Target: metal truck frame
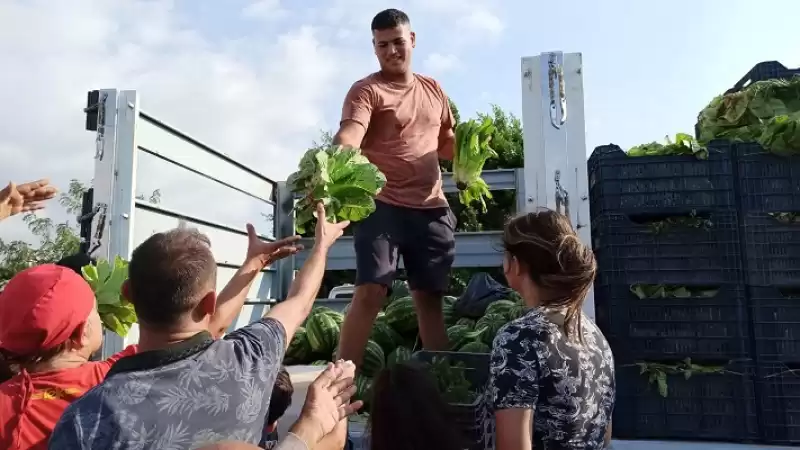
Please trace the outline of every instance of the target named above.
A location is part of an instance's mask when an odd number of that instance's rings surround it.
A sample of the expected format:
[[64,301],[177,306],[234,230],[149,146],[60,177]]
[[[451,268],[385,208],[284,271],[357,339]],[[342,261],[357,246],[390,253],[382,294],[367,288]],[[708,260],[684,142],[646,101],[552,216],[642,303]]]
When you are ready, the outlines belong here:
[[[140,95],[130,90],[103,89],[87,93],[86,129],[96,133],[94,184],[85,197],[81,226],[82,247],[97,258],[129,257],[134,247],[154,233],[179,226],[193,226],[209,236],[218,262],[218,288],[228,282],[246,253],[247,235],[242,223],[228,223],[205,210],[197,213],[152,203],[136,196],[140,159],[144,157],[177,167],[191,174],[199,184],[184,187],[191,191],[203,183],[211,183],[233,195],[246,197],[273,215],[272,230],[264,239],[287,236],[295,233],[291,210],[295,200],[283,182],[275,181],[142,111]],[[524,142],[524,168],[486,171],[482,175],[492,190],[516,190],[516,212],[529,212],[541,207],[558,210],[567,215],[583,241],[591,243],[585,132],[582,57],[580,53],[549,52],[521,59],[521,93]],[[232,329],[259,319],[272,303],[285,297],[296,270],[306,258],[301,254],[264,270],[254,284],[244,308]],[[457,233],[455,267],[496,267],[502,264],[502,255],[497,249],[498,231]],[[645,450],[651,449],[712,450],[760,448],[769,447],[728,444],[614,440],[613,448]],[[356,269],[351,237],[344,237],[331,250],[327,265],[330,270]],[[107,331],[102,355],[109,356],[121,350],[125,344],[139,341],[135,325],[126,339]],[[594,318],[594,297],[591,291],[585,303],[585,313]],[[451,174],[444,174],[444,187],[447,192],[456,192]]]

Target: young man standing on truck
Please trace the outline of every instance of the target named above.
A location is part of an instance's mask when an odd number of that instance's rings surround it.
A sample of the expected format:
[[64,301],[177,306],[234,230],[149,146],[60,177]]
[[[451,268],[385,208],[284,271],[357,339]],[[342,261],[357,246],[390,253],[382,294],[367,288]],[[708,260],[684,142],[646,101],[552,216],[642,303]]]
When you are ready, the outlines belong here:
[[447,287],[455,250],[454,231],[456,222],[443,193],[439,159],[452,159],[455,146],[452,112],[446,95],[434,79],[412,72],[410,65],[416,38],[407,15],[395,8],[377,13],[372,22],[373,45],[381,70],[353,84],[344,101],[340,127],[334,138],[334,144],[361,148],[366,157],[386,175],[387,183],[377,198],[375,212],[357,225],[354,238],[357,267],[356,291],[342,328],[339,351],[340,357],[360,364],[373,323],[397,271],[399,256],[403,258],[418,317],[421,338],[426,349],[443,351],[449,346],[442,311],[442,296]]

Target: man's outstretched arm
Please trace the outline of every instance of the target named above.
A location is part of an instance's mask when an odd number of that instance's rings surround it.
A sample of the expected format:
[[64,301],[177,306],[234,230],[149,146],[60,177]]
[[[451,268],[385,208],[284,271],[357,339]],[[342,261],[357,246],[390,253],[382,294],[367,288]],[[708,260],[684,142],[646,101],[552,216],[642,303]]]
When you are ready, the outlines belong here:
[[356,147],[361,147],[364,138],[370,123],[373,110],[374,100],[374,96],[369,86],[359,83],[355,83],[351,88],[347,94],[343,103],[340,127],[333,139],[333,143],[337,145]]

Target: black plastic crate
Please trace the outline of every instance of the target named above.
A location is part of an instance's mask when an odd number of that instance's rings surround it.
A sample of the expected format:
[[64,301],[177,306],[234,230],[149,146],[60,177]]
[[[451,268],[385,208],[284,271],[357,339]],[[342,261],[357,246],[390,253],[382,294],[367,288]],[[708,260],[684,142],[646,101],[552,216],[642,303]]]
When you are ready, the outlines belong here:
[[654,230],[653,223],[636,223],[631,217],[643,217],[623,214],[605,214],[592,219],[592,242],[598,265],[598,279],[604,284],[684,284],[697,285],[738,284],[743,282],[741,259],[741,243],[739,235],[737,213],[731,209],[707,214],[697,213],[709,221],[706,228],[671,225],[659,231]]
[[614,144],[595,148],[588,162],[590,206],[592,217],[605,213],[621,213],[634,212],[639,214],[676,212],[687,213],[693,209],[726,208],[734,209],[736,204],[734,193],[733,167],[729,143],[715,142],[709,146],[709,160],[699,160],[692,156],[654,156],[628,157],[624,151]]
[[648,373],[640,374],[640,367],[617,366],[616,377],[617,397],[614,411],[612,430],[614,437],[622,439],[697,440],[744,442],[756,441],[759,437],[759,432],[754,391],[754,376],[752,368],[745,364],[731,364],[726,367],[727,373],[694,374],[687,379],[683,374],[667,375],[668,392],[665,397],[659,394],[657,386],[648,382]]
[[787,222],[769,213],[742,213],[742,232],[744,236],[744,251],[746,276],[748,284],[758,286],[791,285],[800,285],[800,222]]
[[[629,285],[609,285],[595,287],[595,313],[598,324],[611,345],[616,360],[627,362],[642,359],[650,360],[691,358],[696,359],[741,359],[749,356],[749,318],[745,300],[745,289],[743,285],[726,285],[716,287],[716,294],[712,297],[696,296],[685,298],[649,298],[641,299],[632,293]],[[713,288],[704,285],[703,289]]]
[[749,291],[753,333],[756,344],[756,356],[760,362],[785,362],[800,363],[800,285],[793,287],[765,287],[749,286]]
[[463,363],[465,370],[465,377],[470,384],[472,390],[483,390],[488,378],[490,358],[490,354],[440,351],[424,351],[416,351],[412,356],[413,360],[429,363],[432,362],[435,357],[447,359],[452,363]]
[[800,212],[800,156],[778,156],[767,151],[757,143],[740,143],[734,145],[736,158],[736,182],[737,194],[740,199],[742,213],[757,212]]
[[789,69],[777,61],[766,61],[757,64],[730,89],[726,93],[736,92],[755,82],[781,78],[788,79],[800,75],[800,68],[796,69]]
[[[480,397],[470,404],[451,404],[454,421],[462,432],[465,438],[469,440],[471,444],[470,449],[481,450],[494,447],[493,441],[495,434],[494,421],[484,422],[480,416],[481,401]],[[412,356],[413,360],[429,363],[436,357],[446,359],[451,363],[463,363],[465,379],[470,383],[471,389],[480,393],[485,391],[485,386],[488,381],[490,354],[473,353],[425,351],[417,351]]]
[[789,364],[775,363],[773,364],[761,364],[758,371],[759,397],[758,405],[761,422],[763,441],[768,444],[787,445],[800,445],[800,364]]

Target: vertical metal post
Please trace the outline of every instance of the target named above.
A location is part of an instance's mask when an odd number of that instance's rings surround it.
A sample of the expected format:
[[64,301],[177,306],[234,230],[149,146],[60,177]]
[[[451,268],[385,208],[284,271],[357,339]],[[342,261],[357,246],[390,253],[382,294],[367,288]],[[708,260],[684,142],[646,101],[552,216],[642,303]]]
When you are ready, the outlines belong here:
[[[537,207],[545,207],[556,210],[568,216],[580,237],[586,244],[591,244],[586,159],[583,88],[582,75],[582,56],[578,53],[547,52],[535,57],[522,58],[521,73],[523,134],[524,140],[524,185],[525,201],[517,204],[525,207],[525,211],[533,211]],[[594,318],[594,303],[593,292],[589,293],[584,306],[585,314]]]
[[[284,238],[295,234],[294,215],[293,216],[294,199],[292,194],[285,182],[277,182],[275,195],[276,203],[274,214],[274,219],[275,229],[274,234],[276,239]],[[274,297],[279,301],[284,300],[288,294],[288,291],[294,277],[294,268],[295,262],[294,257],[289,257],[279,262],[277,268],[275,279]]]

